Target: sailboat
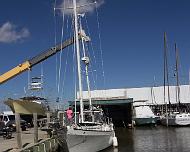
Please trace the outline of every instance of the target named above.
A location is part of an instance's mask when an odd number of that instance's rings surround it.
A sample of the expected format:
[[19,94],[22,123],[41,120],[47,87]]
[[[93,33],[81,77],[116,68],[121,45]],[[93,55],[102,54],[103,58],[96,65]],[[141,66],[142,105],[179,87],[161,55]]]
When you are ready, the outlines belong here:
[[[96,152],[104,149],[110,146],[114,143],[115,147],[117,144],[117,139],[115,136],[114,128],[113,127],[113,123],[110,121],[106,121],[103,117],[103,110],[97,107],[93,107],[91,97],[90,87],[89,80],[88,72],[89,58],[86,53],[84,49],[84,43],[89,40],[88,36],[86,36],[85,31],[82,28],[81,22],[77,21],[80,16],[77,12],[77,9],[76,0],[73,0],[73,9],[75,36],[75,41],[77,60],[78,83],[79,89],[80,112],[79,117],[79,121],[72,124],[73,125],[67,126],[67,135],[66,139],[69,152]],[[83,97],[83,93],[81,69],[81,59],[80,46],[82,46],[83,52],[82,62],[84,63],[87,85],[89,100],[89,107],[88,109],[84,109]],[[79,38],[78,33],[83,33],[84,36],[83,36],[81,40],[82,44],[79,43]]]
[[165,50],[164,53],[165,53],[164,58],[165,56],[164,63],[164,70],[167,70],[165,71],[164,72],[164,102],[165,100],[165,74],[167,75],[168,91],[169,109],[167,109],[167,102],[166,105],[166,111],[165,115],[161,117],[161,124],[168,126],[185,126],[190,125],[190,113],[182,112],[180,106],[180,91],[179,78],[178,67],[179,69],[178,56],[178,51],[176,43],[175,45],[176,63],[175,69],[176,75],[175,73],[176,79],[176,100],[178,104],[178,106],[177,111],[171,111],[170,105],[171,105],[170,101],[169,86],[168,75],[167,54],[166,38],[166,34],[165,32],[164,37]]

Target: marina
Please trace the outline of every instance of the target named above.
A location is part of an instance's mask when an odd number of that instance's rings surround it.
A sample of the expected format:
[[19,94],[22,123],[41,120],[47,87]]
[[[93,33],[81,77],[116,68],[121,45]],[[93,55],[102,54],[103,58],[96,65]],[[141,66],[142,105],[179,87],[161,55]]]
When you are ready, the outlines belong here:
[[2,0],[0,7],[1,18],[0,25],[0,48],[1,52],[0,65],[0,152],[190,152],[190,81],[189,38],[190,32],[188,26],[190,22],[188,18],[190,2],[173,0],[171,5],[170,0],[155,2],[149,0],[145,2],[130,0],[120,2],[104,0],[42,0],[37,2],[20,0],[13,2]]
[[[111,147],[104,150],[101,152],[127,152],[125,151],[136,152],[144,151],[151,152],[177,152],[179,151],[188,152],[190,147],[189,146],[189,127],[176,127],[168,128],[160,126],[154,127],[149,127],[145,126],[147,127],[137,127],[133,130],[124,128],[117,128],[116,131],[116,136],[117,134],[119,144],[117,148],[113,148]],[[1,137],[0,139],[1,143],[1,151],[7,150],[11,152],[16,150],[14,149],[16,146],[15,135],[13,135],[13,139],[5,140]],[[29,131],[26,131],[23,135],[23,139],[25,139],[26,143],[32,143],[33,138],[32,137],[30,133],[29,135]],[[44,139],[44,136],[46,139],[46,134],[44,134],[40,132],[39,135],[39,139]],[[32,144],[28,145],[26,146],[31,146]],[[12,146],[9,145],[11,144]]]
[[149,127],[145,126],[147,127],[138,127],[133,130],[131,130],[123,128],[117,128],[116,132],[118,139],[119,145],[117,149],[111,148],[107,149],[101,152],[124,152],[128,151],[133,152],[142,152],[140,151],[147,152],[177,152],[181,151],[184,152],[188,152],[190,148],[189,143],[190,138],[189,137],[189,127],[180,127],[174,128],[176,127],[168,128],[160,126],[156,127]]

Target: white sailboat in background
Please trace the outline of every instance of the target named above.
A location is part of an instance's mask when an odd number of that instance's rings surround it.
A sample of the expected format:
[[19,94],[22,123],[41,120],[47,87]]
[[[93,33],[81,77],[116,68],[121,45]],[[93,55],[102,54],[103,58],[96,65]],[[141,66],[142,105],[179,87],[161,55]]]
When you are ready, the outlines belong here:
[[[184,112],[181,110],[180,95],[179,77],[179,71],[178,73],[179,68],[178,53],[177,45],[175,43],[175,47],[176,63],[175,69],[176,83],[176,102],[178,103],[177,110],[178,111],[171,111],[171,110],[170,106],[168,110],[167,106],[167,102],[166,105],[166,112],[161,118],[161,124],[168,126],[185,126],[190,125],[190,113]],[[166,35],[166,32],[164,35],[164,49],[165,47],[164,54],[164,70],[166,70],[164,76],[164,78],[166,74],[167,77],[168,89],[168,99],[170,103],[170,94],[169,87],[168,76],[167,53]],[[165,82],[164,84],[164,102],[165,100]],[[163,79],[165,80],[165,78]]]
[[[115,137],[115,133],[113,127],[113,123],[104,119],[102,119],[103,110],[102,112],[102,110],[98,108],[94,108],[92,105],[91,97],[89,80],[88,73],[89,58],[86,53],[84,47],[84,43],[90,39],[86,36],[82,36],[81,40],[82,44],[79,43],[79,38],[78,33],[84,33],[81,35],[85,35],[85,33],[83,29],[82,28],[81,22],[78,21],[78,17],[79,19],[81,15],[77,14],[77,7],[81,7],[76,5],[76,0],[73,0],[73,9],[75,36],[77,61],[77,65],[78,77],[80,107],[79,123],[75,123],[72,125],[67,127],[67,139],[66,139],[69,151],[72,152],[94,152],[102,150],[110,146],[114,143],[115,147],[117,144],[117,138]],[[81,66],[80,47],[81,45],[83,50],[83,54],[82,61],[84,62],[87,85],[89,100],[89,107],[86,111],[84,108],[83,99],[83,92],[81,70]]]

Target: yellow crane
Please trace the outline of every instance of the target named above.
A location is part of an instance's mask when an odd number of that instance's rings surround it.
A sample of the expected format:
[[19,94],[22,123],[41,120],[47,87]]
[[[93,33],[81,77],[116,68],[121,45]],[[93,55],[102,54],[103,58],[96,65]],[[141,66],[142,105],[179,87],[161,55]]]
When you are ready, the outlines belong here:
[[[65,41],[61,44],[59,44],[45,51],[30,59],[22,63],[5,73],[1,75],[0,76],[0,84],[2,84],[18,75],[25,71],[29,70],[34,66],[39,63],[54,55],[60,51],[64,49],[74,43],[74,37]],[[79,41],[82,37],[87,41],[89,41],[89,38],[84,34],[79,33]]]

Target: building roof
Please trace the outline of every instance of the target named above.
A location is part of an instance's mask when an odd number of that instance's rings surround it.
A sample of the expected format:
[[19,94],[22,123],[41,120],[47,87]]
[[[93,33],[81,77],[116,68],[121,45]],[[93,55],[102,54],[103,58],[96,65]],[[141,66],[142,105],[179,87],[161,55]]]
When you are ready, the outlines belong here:
[[[140,100],[148,102],[146,103],[149,104],[165,104],[164,101],[164,87],[162,86],[158,86],[160,87],[151,87],[133,88],[127,88],[117,89],[99,90],[95,90],[91,91],[91,97],[94,98],[110,98],[125,97],[126,99],[129,98],[133,98],[133,101],[140,101]],[[190,85],[180,85],[180,102],[183,103],[190,103]],[[173,104],[177,103],[176,96],[176,86],[171,86],[169,87],[170,91],[170,100],[172,104]],[[168,103],[169,103],[167,90],[167,86],[166,88],[165,97],[165,102]],[[88,95],[88,93],[89,92],[85,91],[83,93],[83,98],[86,99],[87,99]]]

